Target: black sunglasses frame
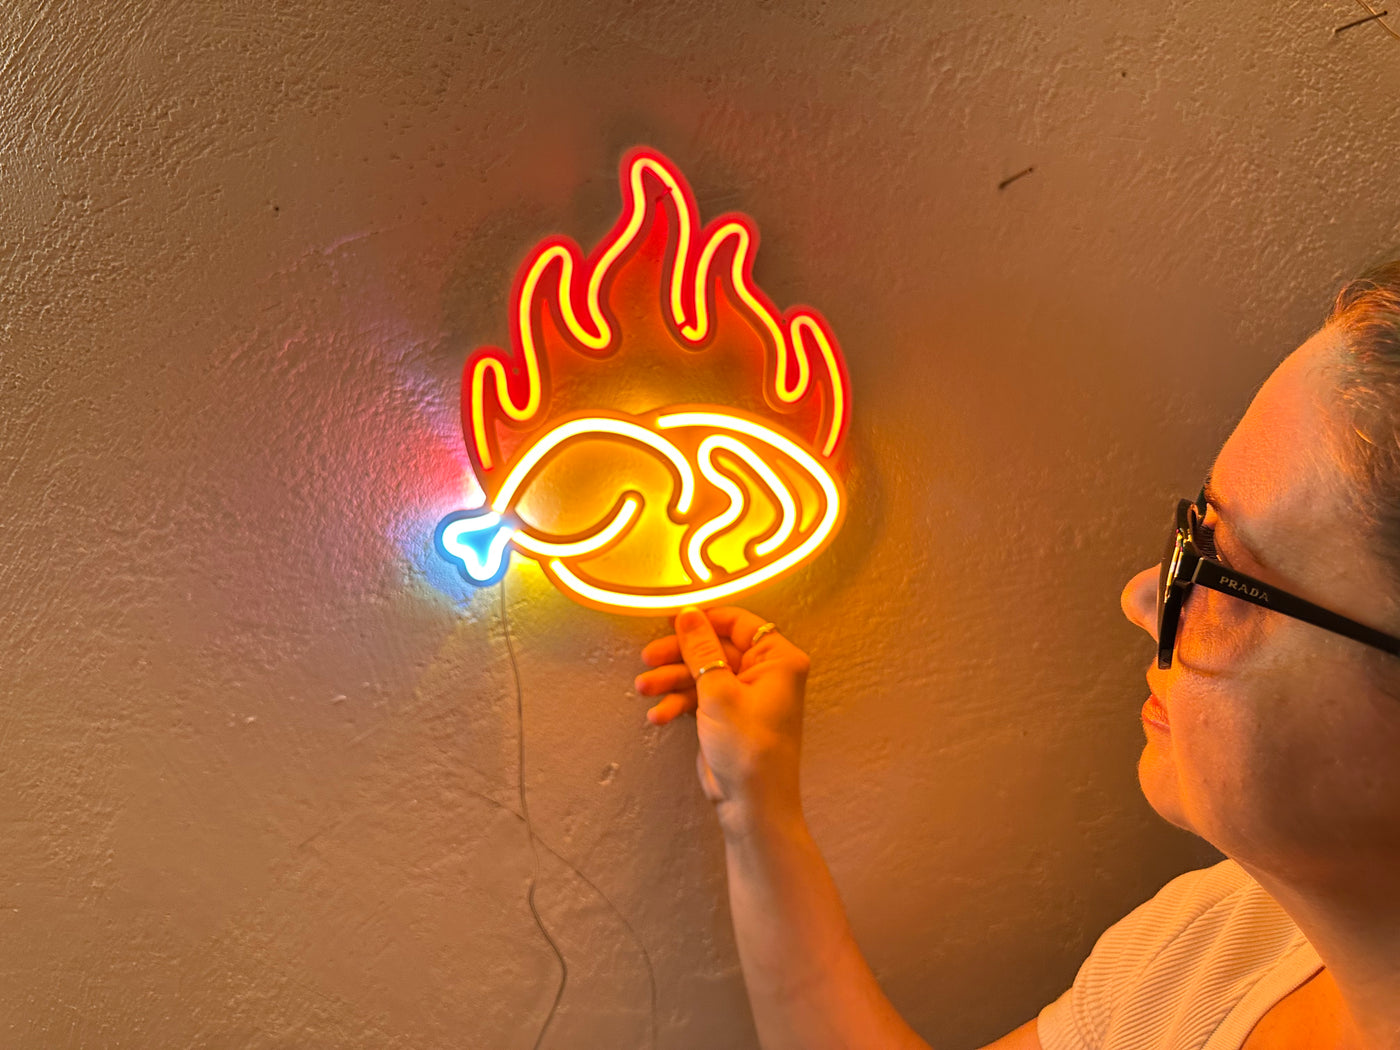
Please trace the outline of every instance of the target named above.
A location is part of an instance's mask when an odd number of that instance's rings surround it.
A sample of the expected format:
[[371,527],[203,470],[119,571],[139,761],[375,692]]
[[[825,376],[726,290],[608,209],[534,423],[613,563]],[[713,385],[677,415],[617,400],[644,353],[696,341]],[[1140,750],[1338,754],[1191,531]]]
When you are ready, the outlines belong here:
[[1340,615],[1241,572],[1237,572],[1201,552],[1196,540],[1196,527],[1206,508],[1204,489],[1195,501],[1181,499],[1176,509],[1165,555],[1160,567],[1157,597],[1158,669],[1170,669],[1180,621],[1181,609],[1194,583],[1344,636],[1400,657],[1400,639]]

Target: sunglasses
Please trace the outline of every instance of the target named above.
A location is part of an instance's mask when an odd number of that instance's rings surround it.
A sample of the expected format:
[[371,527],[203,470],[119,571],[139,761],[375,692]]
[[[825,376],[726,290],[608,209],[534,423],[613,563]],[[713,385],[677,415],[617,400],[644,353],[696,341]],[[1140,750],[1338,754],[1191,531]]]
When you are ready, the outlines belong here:
[[1193,585],[1203,586],[1344,636],[1395,655],[1400,655],[1400,639],[1340,615],[1224,565],[1217,558],[1211,531],[1200,524],[1208,506],[1204,489],[1195,501],[1181,499],[1177,506],[1160,571],[1157,595],[1158,669],[1170,669],[1183,605]]

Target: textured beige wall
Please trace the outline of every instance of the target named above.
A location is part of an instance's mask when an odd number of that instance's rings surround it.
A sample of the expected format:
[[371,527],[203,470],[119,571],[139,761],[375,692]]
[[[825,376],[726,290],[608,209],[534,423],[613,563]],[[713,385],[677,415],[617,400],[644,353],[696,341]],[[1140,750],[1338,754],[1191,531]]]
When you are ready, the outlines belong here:
[[[457,373],[473,346],[504,339],[508,277],[538,236],[560,230],[591,244],[617,215],[616,164],[625,146],[646,141],[677,160],[708,209],[742,207],[764,230],[757,276],[778,301],[817,304],[845,342],[856,400],[850,516],[838,543],[809,571],[750,602],[813,652],[804,786],[809,816],[884,987],[921,1032],[949,1049],[997,1036],[1059,993],[1098,931],[1174,874],[1213,855],[1151,815],[1134,784],[1148,644],[1117,612],[1119,585],[1156,552],[1171,499],[1191,491],[1256,383],[1312,327],[1336,282],[1400,240],[1400,43],[1373,24],[1332,37],[1356,3],[826,3],[248,2],[10,0],[0,17],[0,1038],[4,1047],[529,1048],[554,998],[560,972],[525,903],[532,863],[516,799],[517,708],[495,589],[468,596],[432,555],[431,530],[460,485]],[[541,844],[536,902],[570,969],[546,1047],[649,1047],[651,963],[659,1048],[754,1047],[725,904],[721,842],[695,780],[693,724],[651,729],[630,686],[640,646],[664,624],[596,614],[513,575],[508,614],[521,663],[528,798]]]

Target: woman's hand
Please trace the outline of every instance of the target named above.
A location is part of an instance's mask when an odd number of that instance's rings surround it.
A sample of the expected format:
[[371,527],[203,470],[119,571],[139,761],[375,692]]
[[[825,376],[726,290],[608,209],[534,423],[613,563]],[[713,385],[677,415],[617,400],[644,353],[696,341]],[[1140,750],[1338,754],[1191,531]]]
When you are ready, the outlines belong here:
[[[746,834],[757,823],[801,819],[798,777],[804,690],[810,663],[807,654],[772,629],[753,644],[753,635],[765,623],[759,616],[735,606],[702,611],[686,608],[675,619],[676,633],[651,642],[642,650],[642,661],[652,668],[637,677],[635,685],[641,695],[662,697],[647,713],[649,721],[660,726],[687,712],[695,712],[700,746],[696,764],[703,791],[716,806],[725,833]],[[693,672],[720,659],[728,666],[705,673],[697,682]]]

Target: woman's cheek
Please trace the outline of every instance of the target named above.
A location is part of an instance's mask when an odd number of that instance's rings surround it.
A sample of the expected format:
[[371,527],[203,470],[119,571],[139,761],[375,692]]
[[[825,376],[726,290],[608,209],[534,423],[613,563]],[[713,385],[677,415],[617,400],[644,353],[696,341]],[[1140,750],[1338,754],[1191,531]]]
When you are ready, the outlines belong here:
[[1181,682],[1172,707],[1172,756],[1177,768],[1182,801],[1191,829],[1231,856],[1256,856],[1262,825],[1270,824],[1264,813],[1272,804],[1265,798],[1261,809],[1261,789],[1267,781],[1266,768],[1261,768],[1258,747],[1260,740],[1247,699],[1235,692],[1236,681],[1201,677]]
[[1198,586],[1193,588],[1183,608],[1177,639],[1176,658],[1186,668],[1204,674],[1223,674],[1236,669],[1260,653],[1268,632],[1266,612],[1240,600]]

